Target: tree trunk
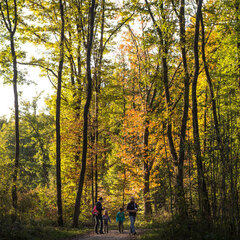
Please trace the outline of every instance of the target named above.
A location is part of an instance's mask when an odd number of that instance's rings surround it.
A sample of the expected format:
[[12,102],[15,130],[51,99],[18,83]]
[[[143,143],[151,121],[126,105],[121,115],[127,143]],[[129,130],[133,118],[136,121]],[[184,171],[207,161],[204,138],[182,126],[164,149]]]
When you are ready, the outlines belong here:
[[60,120],[61,100],[61,94],[62,78],[62,74],[64,58],[64,12],[62,0],[59,0],[59,4],[61,17],[61,26],[60,47],[60,57],[58,71],[58,82],[57,89],[56,110],[56,171],[57,191],[57,197],[58,217],[58,224],[59,226],[63,226],[63,212],[62,207],[61,178],[61,139],[60,124]]
[[203,219],[204,219],[208,220],[210,216],[210,207],[208,198],[208,194],[204,175],[202,162],[201,151],[199,133],[198,119],[197,98],[196,92],[197,88],[197,83],[199,72],[199,56],[198,52],[199,30],[199,25],[201,16],[202,0],[199,0],[198,5],[196,17],[195,35],[194,42],[194,48],[195,68],[194,77],[192,85],[192,117],[193,125],[194,145],[196,154],[197,168],[198,175],[199,205],[200,211],[202,215]]
[[226,192],[225,188],[226,183],[225,182],[225,178],[226,160],[226,156],[224,146],[221,135],[219,125],[217,114],[216,102],[214,93],[213,86],[208,66],[206,59],[205,52],[205,32],[203,18],[202,13],[201,15],[201,19],[202,37],[202,57],[207,80],[210,92],[211,101],[212,105],[213,118],[214,122],[214,126],[216,133],[217,138],[218,148],[220,151],[220,157],[223,167],[222,179],[223,197],[222,205],[223,209],[222,208],[223,216],[224,218],[225,216],[225,206],[226,196],[224,193]]
[[103,36],[104,32],[105,16],[105,0],[102,0],[102,5],[101,26],[101,30],[99,46],[98,57],[97,55],[95,74],[95,202],[97,202],[98,196],[98,145],[99,133],[98,129],[99,105],[99,98],[101,82],[101,71],[103,52]]
[[144,187],[143,191],[144,197],[144,213],[145,217],[146,217],[152,214],[152,210],[150,198],[150,172],[151,164],[149,160],[148,147],[149,129],[149,121],[147,120],[145,124],[144,133],[144,172]]
[[96,80],[95,97],[95,135],[94,133],[95,137],[95,202],[97,202],[98,198],[98,133],[99,135],[98,130],[98,100],[99,102],[98,97],[99,91],[98,86],[98,82],[97,80],[98,76],[96,76]]
[[239,0],[235,0],[236,17],[236,25],[237,41],[237,49],[238,65],[237,76],[239,91],[240,89],[240,23],[239,19],[240,9],[240,2]]
[[94,207],[95,203],[94,187],[94,166],[93,161],[92,159],[91,168],[91,193],[92,197],[91,195],[92,199],[92,209]]
[[177,158],[177,153],[174,146],[174,142],[172,136],[172,125],[170,120],[170,113],[169,113],[171,106],[171,102],[169,89],[168,76],[168,69],[167,60],[168,50],[165,42],[165,45],[164,43],[163,36],[162,32],[155,19],[152,12],[148,2],[149,1],[145,0],[149,13],[153,22],[154,26],[156,29],[159,36],[161,48],[162,56],[162,77],[164,85],[165,95],[166,107],[168,112],[167,127],[167,133],[168,141],[170,149],[171,154],[173,159],[176,165],[178,159]]
[[14,34],[15,33],[11,33],[11,52],[13,60],[13,73],[14,71],[13,78],[13,83],[14,99],[15,119],[15,160],[13,178],[12,197],[13,206],[15,211],[14,221],[17,217],[17,199],[18,201],[17,192],[17,182],[19,167],[19,112],[18,99],[17,80],[18,76],[17,65],[17,60],[15,51]]
[[90,13],[90,17],[89,21],[90,21],[87,46],[87,63],[86,61],[87,67],[87,99],[84,108],[84,116],[83,137],[82,158],[82,166],[79,181],[77,194],[76,198],[75,205],[73,220],[73,227],[78,227],[78,222],[80,211],[80,207],[83,188],[85,174],[86,168],[87,153],[88,133],[88,117],[89,109],[91,101],[92,93],[92,86],[91,65],[91,53],[93,41],[93,34],[95,15],[95,0],[92,0],[91,3]]
[[17,183],[19,167],[19,151],[20,153],[19,146],[19,114],[18,93],[17,85],[18,81],[17,59],[15,48],[15,41],[14,37],[15,35],[18,22],[17,9],[17,4],[16,0],[14,0],[14,15],[11,19],[9,16],[9,8],[10,8],[9,4],[6,0],[5,2],[7,11],[7,15],[6,17],[3,11],[2,6],[3,3],[0,3],[0,12],[2,16],[3,21],[8,32],[9,32],[12,61],[13,71],[13,80],[12,78],[13,85],[14,99],[15,121],[15,159],[14,164],[13,175],[12,196],[12,204],[14,209],[14,213],[12,217],[12,221],[15,222],[17,218],[18,203],[17,188]]
[[[163,34],[154,17],[147,0],[145,0],[152,20],[155,27],[158,33],[160,40],[162,55],[162,72],[165,94],[165,100],[168,113],[167,126],[167,131],[168,143],[173,161],[178,168],[176,188],[176,204],[180,215],[185,217],[186,213],[186,209],[184,192],[183,179],[183,170],[185,154],[185,139],[187,123],[188,116],[189,100],[189,81],[190,79],[187,66],[187,62],[185,46],[185,1],[183,0],[181,1],[181,5],[179,18],[180,24],[180,33],[181,49],[183,61],[185,75],[184,84],[185,88],[184,97],[184,106],[180,136],[179,153],[179,157],[175,148],[172,133],[172,124],[170,118],[171,101],[169,87],[168,72],[167,57],[168,53],[167,44],[163,38]],[[161,10],[163,10],[163,5],[161,5]]]
[[184,77],[184,108],[183,112],[181,128],[180,135],[179,156],[178,163],[178,171],[177,175],[176,192],[176,197],[177,205],[180,215],[185,216],[186,214],[186,208],[184,192],[183,177],[183,171],[185,156],[186,134],[187,122],[188,118],[189,100],[189,83],[190,79],[188,71],[187,60],[185,44],[186,44],[185,29],[185,0],[181,0],[180,13],[179,17],[180,27],[180,41],[183,63],[185,76]]

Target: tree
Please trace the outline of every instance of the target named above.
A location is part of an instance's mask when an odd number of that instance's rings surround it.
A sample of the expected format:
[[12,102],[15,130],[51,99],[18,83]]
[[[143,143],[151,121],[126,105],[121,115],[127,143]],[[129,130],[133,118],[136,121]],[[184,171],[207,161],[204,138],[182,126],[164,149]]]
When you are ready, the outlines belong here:
[[56,169],[57,189],[57,196],[58,216],[58,224],[59,226],[63,226],[63,212],[62,207],[61,186],[61,142],[60,123],[60,119],[61,99],[61,95],[62,75],[64,59],[64,26],[65,22],[64,17],[64,5],[62,0],[59,0],[59,4],[61,17],[61,27],[60,44],[59,49],[60,47],[60,55],[58,73],[57,97],[56,102]]
[[88,116],[92,95],[92,85],[91,64],[91,54],[93,39],[93,35],[95,15],[95,0],[92,0],[91,3],[89,14],[89,30],[87,38],[87,43],[86,47],[87,55],[86,65],[87,69],[87,97],[84,109],[84,117],[83,136],[82,157],[82,166],[77,193],[74,211],[73,222],[73,227],[78,227],[78,220],[80,212],[80,206],[83,188],[85,174],[86,168],[87,148],[88,140]]
[[[184,162],[185,158],[186,136],[187,123],[188,119],[189,97],[189,86],[190,78],[188,70],[187,58],[186,51],[186,45],[185,22],[185,1],[180,1],[180,8],[179,13],[175,6],[174,1],[172,1],[173,8],[176,14],[179,19],[180,39],[180,45],[184,70],[184,104],[181,122],[179,148],[179,155],[177,152],[173,137],[172,128],[172,113],[177,104],[181,97],[173,103],[170,95],[169,78],[169,73],[168,58],[171,39],[166,32],[165,28],[159,25],[155,18],[153,13],[149,2],[145,0],[149,14],[150,14],[153,24],[158,34],[160,42],[160,49],[162,69],[162,79],[164,86],[165,94],[165,98],[167,113],[167,134],[168,142],[172,158],[174,163],[178,169],[177,175],[176,190],[176,205],[178,212],[181,217],[185,217],[187,213],[186,209],[186,205],[184,193],[183,174]],[[160,5],[160,11],[163,23],[163,24],[167,21],[164,6],[164,1]],[[173,75],[173,79],[178,69],[180,67],[177,67],[175,72]]]
[[17,61],[17,57],[15,47],[15,35],[17,28],[18,20],[18,16],[17,1],[15,0],[13,2],[9,3],[8,1],[4,1],[4,3],[0,3],[0,8],[2,19],[9,34],[9,38],[11,49],[12,62],[13,76],[12,81],[14,94],[14,98],[15,120],[15,161],[13,177],[12,194],[12,201],[13,207],[15,211],[13,218],[13,221],[15,221],[17,217],[17,203],[18,199],[17,192],[17,183],[19,167],[19,114],[18,91],[17,87],[18,83],[18,76]]
[[198,1],[198,6],[196,16],[195,34],[194,43],[194,48],[195,68],[194,77],[192,85],[192,118],[193,126],[194,140],[194,144],[196,155],[197,166],[198,174],[199,199],[199,207],[203,218],[208,220],[209,219],[211,214],[210,210],[210,206],[208,198],[208,194],[204,175],[201,155],[201,151],[199,135],[198,117],[197,100],[196,93],[198,76],[199,74],[199,63],[198,48],[199,32],[199,28],[201,16],[202,0]]

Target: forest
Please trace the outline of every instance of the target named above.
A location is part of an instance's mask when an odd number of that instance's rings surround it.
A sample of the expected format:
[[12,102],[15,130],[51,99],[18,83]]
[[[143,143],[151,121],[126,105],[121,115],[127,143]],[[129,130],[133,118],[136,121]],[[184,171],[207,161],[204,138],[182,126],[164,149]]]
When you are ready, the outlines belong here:
[[[229,239],[239,239],[240,233],[240,52],[240,0],[68,0],[0,0],[0,82],[13,88],[14,100],[10,117],[0,116],[0,240],[47,239],[51,235],[48,231],[56,231],[53,235],[66,231],[72,235],[93,227],[92,210],[99,197],[103,197],[105,205],[113,219],[120,207],[125,210],[130,198],[134,196],[139,206],[137,227],[148,229],[141,239]],[[23,100],[19,86],[33,86],[35,79],[49,79],[53,91],[45,99],[45,108],[39,108],[40,93],[30,100]],[[34,67],[42,72],[40,76],[31,76],[32,81],[26,80],[27,70]]]

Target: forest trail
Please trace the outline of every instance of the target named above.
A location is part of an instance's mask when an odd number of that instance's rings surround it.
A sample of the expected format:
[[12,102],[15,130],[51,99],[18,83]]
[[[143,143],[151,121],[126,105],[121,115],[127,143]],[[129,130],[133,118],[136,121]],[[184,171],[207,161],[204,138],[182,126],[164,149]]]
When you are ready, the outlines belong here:
[[105,234],[100,234],[90,233],[86,235],[82,236],[74,237],[76,238],[70,240],[124,240],[139,239],[139,233],[141,233],[144,231],[138,231],[138,234],[136,235],[129,235],[129,231],[127,230],[120,234],[118,230],[110,230],[109,233]]

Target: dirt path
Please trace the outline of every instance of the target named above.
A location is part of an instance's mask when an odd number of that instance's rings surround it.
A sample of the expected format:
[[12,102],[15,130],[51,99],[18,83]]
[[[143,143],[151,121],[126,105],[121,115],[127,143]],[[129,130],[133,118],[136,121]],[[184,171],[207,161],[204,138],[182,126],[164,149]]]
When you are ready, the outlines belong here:
[[[81,236],[74,238],[74,240],[132,240],[137,239],[139,238],[139,234],[132,236],[134,235],[129,235],[129,231],[125,230],[124,232],[120,234],[117,230],[110,230],[109,233],[105,234],[97,234],[91,233],[87,235]],[[140,234],[140,231],[139,232]]]

